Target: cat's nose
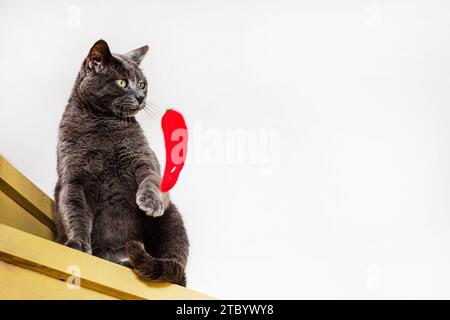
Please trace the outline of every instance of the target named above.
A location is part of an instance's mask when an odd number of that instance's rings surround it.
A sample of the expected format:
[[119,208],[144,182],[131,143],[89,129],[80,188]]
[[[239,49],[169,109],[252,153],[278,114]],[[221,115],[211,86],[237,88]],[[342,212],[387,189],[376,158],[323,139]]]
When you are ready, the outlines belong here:
[[143,101],[144,99],[144,96],[137,96],[136,98],[140,105]]

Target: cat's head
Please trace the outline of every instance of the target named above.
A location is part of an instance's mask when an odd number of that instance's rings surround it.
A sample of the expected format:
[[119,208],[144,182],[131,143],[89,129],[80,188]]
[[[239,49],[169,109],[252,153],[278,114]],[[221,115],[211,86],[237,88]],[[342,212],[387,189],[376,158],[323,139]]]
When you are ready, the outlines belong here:
[[147,82],[145,77],[139,67],[139,65],[148,50],[148,46],[144,46],[124,54],[112,54],[107,43],[103,40],[99,40],[94,44],[84,62],[80,71],[80,78],[76,89],[80,99],[90,107],[96,111],[124,118],[133,116],[139,111],[145,107],[145,100],[147,93]]

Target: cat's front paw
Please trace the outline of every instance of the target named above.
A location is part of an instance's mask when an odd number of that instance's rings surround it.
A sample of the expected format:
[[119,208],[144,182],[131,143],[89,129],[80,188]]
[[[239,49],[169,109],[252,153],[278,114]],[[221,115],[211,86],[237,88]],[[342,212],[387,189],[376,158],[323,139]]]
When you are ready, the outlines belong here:
[[64,245],[77,250],[88,253],[88,254],[92,254],[92,250],[91,246],[87,243],[79,239],[72,238],[65,242]]
[[146,189],[139,190],[136,196],[136,202],[140,210],[144,211],[148,216],[158,217],[163,215],[164,211],[164,207],[162,193],[158,190],[154,190],[150,188]]

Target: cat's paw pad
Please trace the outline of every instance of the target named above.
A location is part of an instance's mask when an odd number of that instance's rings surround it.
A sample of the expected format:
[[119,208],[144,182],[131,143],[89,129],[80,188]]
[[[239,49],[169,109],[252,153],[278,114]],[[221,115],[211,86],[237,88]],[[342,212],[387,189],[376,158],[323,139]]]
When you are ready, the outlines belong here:
[[91,246],[87,243],[79,239],[72,238],[67,241],[66,241],[64,245],[77,250],[88,253],[88,254],[92,254],[92,250]]
[[151,189],[149,189],[142,192],[138,192],[136,199],[136,202],[140,210],[144,211],[148,216],[157,217],[162,216],[164,212],[164,207],[162,195],[160,192],[156,192]]

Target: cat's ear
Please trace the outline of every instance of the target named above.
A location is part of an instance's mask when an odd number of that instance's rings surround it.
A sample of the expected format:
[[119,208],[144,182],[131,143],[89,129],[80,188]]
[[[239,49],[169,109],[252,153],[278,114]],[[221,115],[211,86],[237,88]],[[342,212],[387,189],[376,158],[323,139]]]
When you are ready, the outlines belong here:
[[124,55],[127,57],[138,64],[142,61],[146,54],[150,46],[146,45],[145,46],[138,48],[127,53]]
[[109,48],[107,43],[103,40],[98,40],[92,47],[90,50],[87,61],[88,61],[88,67],[95,70],[97,72],[101,71],[104,68],[112,61],[112,55]]

